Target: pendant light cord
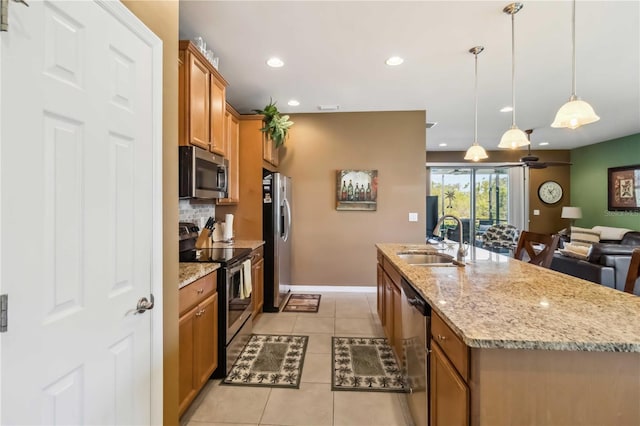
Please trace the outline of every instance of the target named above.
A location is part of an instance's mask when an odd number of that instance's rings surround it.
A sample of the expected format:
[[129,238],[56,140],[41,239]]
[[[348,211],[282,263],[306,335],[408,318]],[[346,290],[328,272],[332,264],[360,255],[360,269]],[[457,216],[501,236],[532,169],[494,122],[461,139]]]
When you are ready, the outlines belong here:
[[474,134],[474,142],[472,143],[476,144],[477,142],[478,112],[478,53],[474,53],[475,59],[475,111]]
[[572,71],[573,69],[572,78],[572,98],[576,97],[576,36],[575,25],[576,17],[575,19],[576,7],[576,0],[573,0],[572,13],[572,49],[573,53],[572,60]]
[[512,109],[512,126],[515,127],[516,120],[515,116],[516,112],[515,97],[515,12],[511,12],[512,30]]

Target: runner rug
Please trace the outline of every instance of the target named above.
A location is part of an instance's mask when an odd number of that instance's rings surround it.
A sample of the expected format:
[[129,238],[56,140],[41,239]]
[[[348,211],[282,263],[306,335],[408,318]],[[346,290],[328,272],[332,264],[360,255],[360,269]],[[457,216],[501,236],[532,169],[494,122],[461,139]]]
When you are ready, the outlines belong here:
[[405,385],[401,371],[396,362],[392,349],[385,338],[338,337],[332,337],[332,359],[333,363],[332,390],[337,391],[371,391],[394,392],[405,392]]
[[282,312],[298,312],[317,313],[319,309],[321,294],[291,294],[289,299]]
[[244,348],[225,379],[221,383],[228,385],[239,385],[272,387],[299,388],[302,371],[308,340],[308,336],[287,335],[266,335],[254,334]]

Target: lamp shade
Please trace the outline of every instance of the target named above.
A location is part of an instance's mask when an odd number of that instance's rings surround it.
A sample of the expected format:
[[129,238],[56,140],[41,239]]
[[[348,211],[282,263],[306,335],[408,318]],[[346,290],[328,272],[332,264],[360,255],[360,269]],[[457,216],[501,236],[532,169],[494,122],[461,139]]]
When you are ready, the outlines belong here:
[[562,208],[561,217],[561,218],[568,219],[581,219],[582,217],[581,207],[572,207],[568,206]]
[[577,98],[576,96],[572,96],[570,100],[559,109],[551,126],[555,128],[566,128],[575,129],[583,125],[589,124],[597,121],[601,118],[597,116],[590,104]]
[[475,141],[470,148],[466,151],[465,160],[480,161],[478,160],[483,159],[489,158],[484,148]]
[[526,134],[516,126],[514,124],[510,129],[505,132],[502,137],[498,146],[500,148],[510,148],[514,149],[523,146],[529,145],[530,143],[528,139]]

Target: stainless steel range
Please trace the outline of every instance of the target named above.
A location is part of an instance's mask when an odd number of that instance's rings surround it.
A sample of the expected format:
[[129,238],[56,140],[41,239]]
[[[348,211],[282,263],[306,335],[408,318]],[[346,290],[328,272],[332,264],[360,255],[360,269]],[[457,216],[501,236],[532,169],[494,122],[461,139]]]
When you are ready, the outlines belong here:
[[180,262],[209,262],[220,263],[221,267],[217,272],[217,288],[219,304],[218,315],[218,366],[213,374],[214,378],[225,377],[250,337],[252,330],[251,314],[252,310],[252,295],[247,296],[242,294],[243,278],[243,263],[250,258],[251,248],[222,248],[196,249],[195,245],[198,235],[199,228],[194,223],[181,222],[179,229],[180,245]]

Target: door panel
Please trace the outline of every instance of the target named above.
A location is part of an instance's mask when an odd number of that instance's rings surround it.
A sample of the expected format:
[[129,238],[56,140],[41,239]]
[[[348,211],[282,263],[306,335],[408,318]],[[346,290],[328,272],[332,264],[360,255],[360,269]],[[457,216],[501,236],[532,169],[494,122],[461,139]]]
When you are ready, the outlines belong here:
[[157,147],[153,145],[161,140],[153,118],[157,83],[151,44],[160,46],[158,39],[147,30],[118,2],[34,2],[27,8],[16,3],[9,8],[10,31],[0,36],[1,140],[0,148],[2,249],[1,254],[2,292],[10,295],[9,331],[2,336],[1,375],[2,391],[0,424],[151,424],[151,327],[153,315],[162,313],[162,308],[135,316],[132,310],[141,296],[149,297],[155,284],[151,275],[160,269],[153,261],[153,228],[159,224],[153,208],[160,205],[153,197]]

